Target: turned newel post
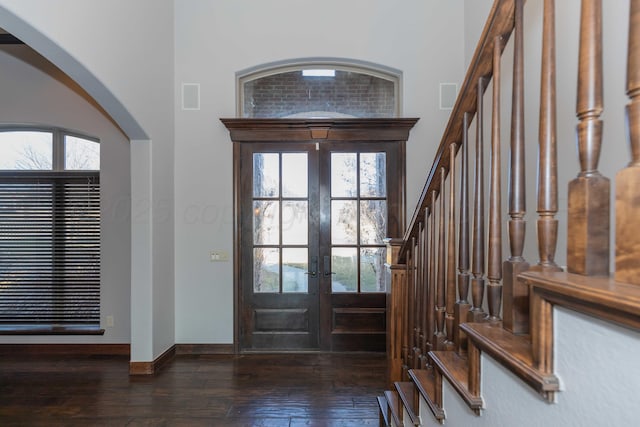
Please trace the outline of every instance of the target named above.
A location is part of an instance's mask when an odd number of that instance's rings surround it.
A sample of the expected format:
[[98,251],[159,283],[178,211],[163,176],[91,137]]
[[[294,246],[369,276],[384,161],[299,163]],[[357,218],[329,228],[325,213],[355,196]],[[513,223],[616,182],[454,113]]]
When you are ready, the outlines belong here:
[[631,161],[628,167],[619,172],[616,177],[616,266],[615,277],[616,281],[640,285],[640,233],[637,232],[640,215],[640,0],[630,0],[630,11],[628,51],[627,94],[631,101],[626,108],[628,138],[631,151]]
[[387,286],[387,352],[388,370],[387,375],[388,383],[391,385],[396,381],[402,380],[402,368],[405,355],[403,354],[404,336],[405,327],[403,314],[406,312],[405,299],[405,295],[407,283],[406,278],[406,266],[399,263],[398,257],[400,249],[403,243],[402,239],[385,239],[387,246],[387,261],[386,266],[389,276],[389,282]]
[[555,48],[555,0],[545,0],[544,7],[542,53],[539,134],[539,156],[537,213],[538,213],[537,227],[539,258],[538,264],[531,267],[532,270],[541,271],[561,271],[554,260],[557,243],[558,221],[555,217],[558,210],[556,118],[556,71]]
[[577,116],[580,121],[577,127],[578,148],[581,172],[569,185],[567,264],[569,272],[585,275],[609,275],[609,235],[610,183],[608,179],[600,174],[597,169],[601,150],[603,122],[599,119],[603,109],[602,42],[602,0],[583,0],[581,12],[577,109]]
[[523,34],[523,0],[516,0],[514,18],[514,55],[512,105],[509,180],[509,211],[508,232],[510,247],[510,258],[503,263],[503,327],[514,334],[525,334],[529,332],[529,294],[528,287],[517,279],[519,274],[529,269],[529,263],[524,259],[523,254],[526,226],[525,216],[526,210],[524,139],[524,57]]

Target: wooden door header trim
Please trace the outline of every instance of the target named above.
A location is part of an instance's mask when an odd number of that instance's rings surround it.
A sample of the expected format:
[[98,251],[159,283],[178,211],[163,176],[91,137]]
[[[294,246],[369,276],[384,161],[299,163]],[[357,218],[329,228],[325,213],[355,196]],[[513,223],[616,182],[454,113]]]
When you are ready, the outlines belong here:
[[299,119],[258,119],[236,118],[221,118],[222,123],[228,128],[232,142],[272,142],[295,141],[320,141],[324,140],[339,141],[406,141],[412,128],[419,119],[415,118],[367,118]]

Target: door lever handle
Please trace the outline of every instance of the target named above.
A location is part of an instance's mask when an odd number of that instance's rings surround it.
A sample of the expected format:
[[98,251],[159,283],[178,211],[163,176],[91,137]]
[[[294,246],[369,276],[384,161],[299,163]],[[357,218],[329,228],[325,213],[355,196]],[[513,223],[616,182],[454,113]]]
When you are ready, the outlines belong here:
[[310,269],[307,273],[306,271],[305,274],[309,275],[313,278],[317,277],[318,267],[318,257],[316,256],[312,256],[311,259],[310,265]]
[[324,277],[329,277],[333,274],[337,274],[333,272],[331,270],[330,256],[324,256],[323,261],[323,273]]

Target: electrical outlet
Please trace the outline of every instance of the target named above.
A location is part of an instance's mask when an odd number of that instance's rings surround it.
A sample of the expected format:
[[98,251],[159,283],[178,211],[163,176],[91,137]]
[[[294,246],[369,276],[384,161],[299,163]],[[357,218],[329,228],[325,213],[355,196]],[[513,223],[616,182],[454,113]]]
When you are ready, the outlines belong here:
[[210,252],[210,261],[213,262],[224,262],[229,260],[229,254],[227,251],[221,250],[214,250]]
[[114,325],[114,317],[111,315],[107,316],[106,317],[106,326],[109,327],[113,327]]

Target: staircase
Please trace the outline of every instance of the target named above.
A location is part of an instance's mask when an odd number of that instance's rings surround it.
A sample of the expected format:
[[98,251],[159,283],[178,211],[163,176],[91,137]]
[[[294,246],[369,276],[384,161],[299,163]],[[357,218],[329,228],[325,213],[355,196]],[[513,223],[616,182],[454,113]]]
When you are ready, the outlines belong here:
[[[635,425],[640,367],[634,362],[640,349],[640,0],[608,3],[604,13],[602,0],[570,0],[556,5],[554,0],[495,0],[490,11],[410,224],[403,237],[388,240],[388,301],[387,336],[389,390],[378,398],[381,426],[423,426],[423,425],[495,426]],[[557,67],[568,61],[556,59],[558,42],[564,47],[576,27],[578,45],[575,111],[576,121],[559,121],[557,94],[565,94],[567,87],[556,85],[576,72]],[[606,87],[615,93],[606,100],[613,109],[610,135],[626,134],[632,154],[619,138],[603,138],[604,85],[615,80],[616,63],[627,63],[626,87]],[[540,69],[538,115],[528,111],[525,115],[525,91],[532,83],[524,78],[533,68]],[[605,160],[603,168],[617,174],[614,184],[598,169],[601,155]],[[527,138],[525,123],[537,122],[537,138]],[[527,194],[536,196],[535,214],[526,213]],[[541,37],[541,53],[531,53],[524,48]],[[566,267],[556,261],[557,246],[566,251]],[[573,134],[575,144],[558,143],[560,135]],[[620,34],[628,35],[628,49],[620,46]],[[534,216],[535,227],[526,234],[528,218]],[[511,84],[510,105],[502,93]],[[510,121],[504,120],[504,111],[510,109]],[[605,70],[615,76],[611,79],[603,78]],[[525,234],[535,246],[525,243]]]

